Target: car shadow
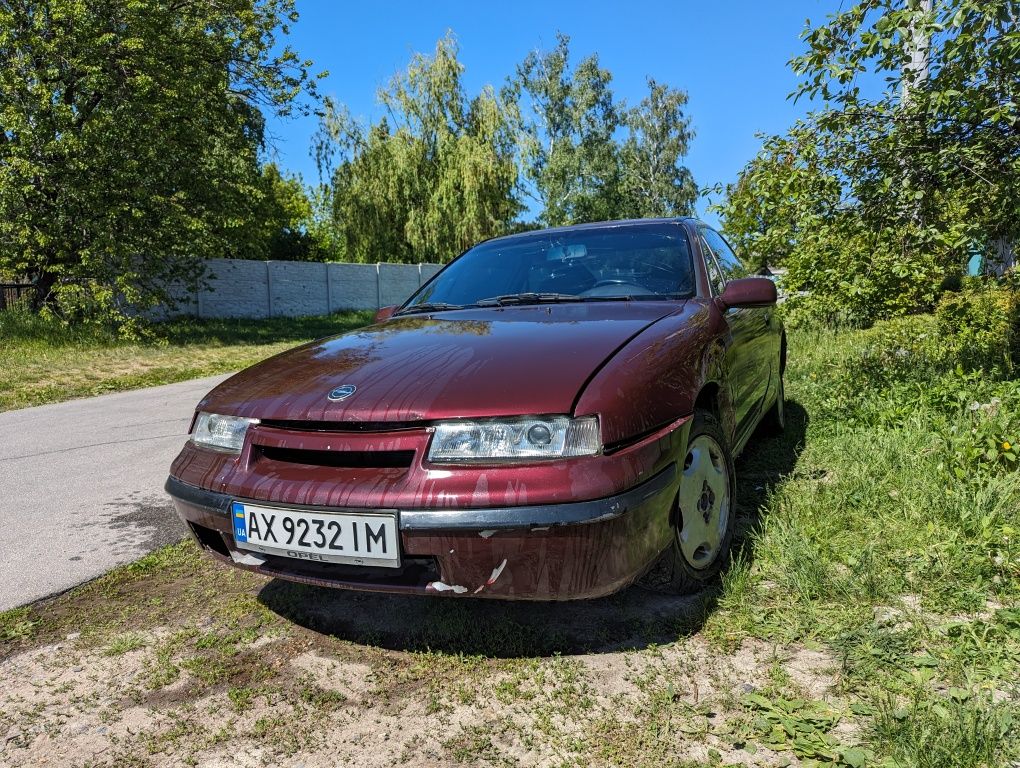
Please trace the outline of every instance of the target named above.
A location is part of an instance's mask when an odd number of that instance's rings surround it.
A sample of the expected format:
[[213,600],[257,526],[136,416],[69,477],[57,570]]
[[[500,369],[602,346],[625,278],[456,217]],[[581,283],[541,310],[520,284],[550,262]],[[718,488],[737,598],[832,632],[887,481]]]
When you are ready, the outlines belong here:
[[[259,591],[258,600],[270,610],[309,631],[359,644],[399,651],[425,651],[507,658],[611,652],[667,643],[699,631],[715,606],[718,586],[685,598],[660,594],[635,586],[603,599],[571,602],[508,602],[350,592],[300,584],[274,579]],[[794,401],[787,402],[787,430],[775,437],[756,435],[737,463],[738,511],[735,548],[743,547],[747,558],[771,489],[793,470],[802,449],[808,419],[806,411]]]

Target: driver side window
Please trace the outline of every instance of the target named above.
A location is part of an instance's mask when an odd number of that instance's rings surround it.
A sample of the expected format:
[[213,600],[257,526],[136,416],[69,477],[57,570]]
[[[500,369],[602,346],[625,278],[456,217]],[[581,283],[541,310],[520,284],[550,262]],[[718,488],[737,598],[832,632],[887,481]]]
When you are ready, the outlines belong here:
[[716,255],[706,238],[707,228],[701,227],[699,230],[699,237],[701,248],[709,279],[715,295],[720,295],[723,291],[726,281],[722,271],[718,263]]
[[709,244],[717,260],[725,282],[748,276],[748,271],[744,266],[725,240],[719,233],[705,226],[702,230],[702,234]]

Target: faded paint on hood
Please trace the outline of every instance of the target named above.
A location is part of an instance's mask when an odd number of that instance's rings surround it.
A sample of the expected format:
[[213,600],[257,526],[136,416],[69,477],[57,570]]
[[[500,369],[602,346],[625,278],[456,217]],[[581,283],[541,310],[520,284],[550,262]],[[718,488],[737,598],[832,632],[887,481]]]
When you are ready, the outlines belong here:
[[[407,316],[301,346],[246,369],[218,386],[198,405],[201,410],[263,419],[359,422],[407,422],[463,417],[568,413],[585,382],[602,363],[631,338],[657,320],[683,308],[683,302],[616,302],[489,308]],[[326,397],[332,389],[345,384],[356,386],[356,392],[344,401],[332,402]]]

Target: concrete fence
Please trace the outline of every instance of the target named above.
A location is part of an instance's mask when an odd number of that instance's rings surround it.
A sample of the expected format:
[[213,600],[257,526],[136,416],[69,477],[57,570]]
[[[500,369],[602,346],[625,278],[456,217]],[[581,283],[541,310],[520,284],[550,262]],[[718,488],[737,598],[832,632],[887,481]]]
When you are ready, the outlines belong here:
[[370,264],[214,259],[206,261],[206,284],[196,292],[184,291],[178,293],[179,306],[173,314],[209,318],[249,318],[290,317],[327,314],[341,310],[370,309],[401,303],[437,272],[440,264]]

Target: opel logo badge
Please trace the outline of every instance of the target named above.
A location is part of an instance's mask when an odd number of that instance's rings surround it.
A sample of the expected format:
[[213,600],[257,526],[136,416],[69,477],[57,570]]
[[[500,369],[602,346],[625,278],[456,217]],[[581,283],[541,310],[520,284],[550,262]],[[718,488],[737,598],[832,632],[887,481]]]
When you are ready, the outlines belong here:
[[346,399],[355,393],[356,389],[356,385],[345,384],[337,387],[330,391],[328,395],[328,400],[336,402],[341,401]]

